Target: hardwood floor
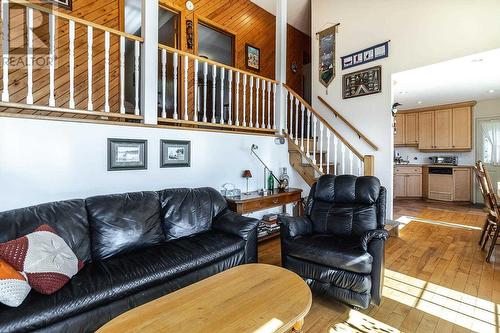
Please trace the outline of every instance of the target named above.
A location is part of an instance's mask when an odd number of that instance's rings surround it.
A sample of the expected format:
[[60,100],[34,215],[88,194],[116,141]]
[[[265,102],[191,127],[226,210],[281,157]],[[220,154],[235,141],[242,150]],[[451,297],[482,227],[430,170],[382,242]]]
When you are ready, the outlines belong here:
[[[304,332],[314,333],[325,332],[442,332],[500,332],[500,251],[498,246],[489,264],[485,262],[485,251],[481,251],[478,245],[479,236],[485,215],[481,209],[472,206],[409,200],[395,201],[394,218],[404,222],[399,238],[390,238],[386,244],[386,270],[382,305],[378,307],[374,306],[362,311],[356,311],[336,301],[317,295],[313,295],[313,305],[309,314],[305,320]],[[259,244],[259,262],[280,265],[280,253],[279,238]]]

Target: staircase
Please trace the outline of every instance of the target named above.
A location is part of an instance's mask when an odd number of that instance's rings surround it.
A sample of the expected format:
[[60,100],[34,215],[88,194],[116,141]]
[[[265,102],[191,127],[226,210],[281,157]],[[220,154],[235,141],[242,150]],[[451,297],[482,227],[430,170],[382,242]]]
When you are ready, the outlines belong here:
[[288,93],[285,122],[285,135],[288,140],[289,161],[294,170],[299,173],[306,183],[311,186],[321,175],[328,174],[336,175],[349,174],[360,176],[372,176],[374,172],[374,155],[362,155],[317,112],[285,83],[284,86]]

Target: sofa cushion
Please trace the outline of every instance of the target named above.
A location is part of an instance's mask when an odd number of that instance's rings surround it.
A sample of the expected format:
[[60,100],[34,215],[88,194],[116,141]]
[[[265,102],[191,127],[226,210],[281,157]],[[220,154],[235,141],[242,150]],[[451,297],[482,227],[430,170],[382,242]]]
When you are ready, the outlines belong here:
[[162,223],[166,238],[168,240],[176,239],[192,235],[210,230],[213,218],[221,212],[227,207],[227,203],[219,192],[212,188],[201,188],[193,189],[182,188],[178,189],[170,189],[159,191],[162,210]]
[[364,251],[360,244],[359,240],[350,238],[342,238],[332,235],[312,235],[310,236],[302,236],[291,239],[282,240],[285,250],[284,252],[289,256],[304,260],[322,265],[356,273],[371,274],[373,258],[368,252]]
[[91,233],[92,255],[94,260],[102,260],[116,255],[130,252],[142,248],[154,245],[162,242],[165,238],[161,227],[160,218],[160,206],[159,197],[156,192],[138,192],[132,193],[98,196],[86,199],[86,203],[89,219]]
[[47,296],[36,293],[31,293],[23,304],[15,309],[0,305],[0,332],[6,332],[20,330],[34,330],[90,310],[104,304],[108,304],[128,296],[156,286],[204,267],[243,251],[245,243],[241,238],[218,232],[207,232],[195,236],[164,243],[98,262],[94,262],[86,266],[63,288],[52,295]]
[[71,200],[50,203],[8,211],[0,213],[0,244],[26,235],[32,232],[40,226],[46,224],[53,228],[57,233],[68,245],[80,260],[86,263],[91,262],[91,250],[89,226],[84,200]]

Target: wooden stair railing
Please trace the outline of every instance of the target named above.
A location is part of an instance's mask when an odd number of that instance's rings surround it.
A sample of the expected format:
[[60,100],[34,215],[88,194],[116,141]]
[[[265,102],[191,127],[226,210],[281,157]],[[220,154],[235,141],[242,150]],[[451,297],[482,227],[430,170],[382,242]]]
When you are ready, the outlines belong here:
[[339,119],[343,122],[353,131],[357,134],[358,138],[363,140],[376,151],[380,150],[379,149],[377,145],[376,145],[359,130],[353,125],[337,111],[325,100],[320,96],[318,96],[319,101],[323,103],[335,116],[335,117]]
[[341,135],[315,110],[301,97],[288,86],[283,84],[288,94],[284,130],[289,142],[290,164],[304,179],[311,186],[319,176],[325,174],[332,174],[336,175],[347,174],[374,176],[374,155],[363,155],[358,151]]
[[[161,83],[161,96],[159,106],[162,115],[158,118],[159,123],[175,124],[181,126],[215,127],[230,130],[240,130],[272,134],[276,133],[276,103],[277,81],[205,58],[164,45],[160,44],[159,48],[161,61],[160,71]],[[167,77],[172,77],[173,91],[173,105],[167,105]],[[227,103],[220,102],[217,107],[216,98]]]
[[[143,121],[143,116],[140,107],[139,93],[140,75],[140,49],[144,39],[139,37],[35,4],[19,0],[2,0],[2,56],[3,60],[2,79],[3,83],[0,108],[4,108],[3,112],[29,112],[60,117],[90,117],[106,120],[122,120]],[[34,35],[34,17],[35,11],[44,16],[43,24],[47,24],[48,36],[47,62],[41,65],[36,58],[39,54],[34,43],[39,36]],[[134,60],[135,94],[127,102],[125,98],[125,50],[127,41],[132,43]],[[11,43],[23,42],[26,49],[26,66],[21,68],[10,66]],[[10,5],[24,8],[26,32],[19,40],[19,24],[10,21]],[[47,69],[49,76],[45,78]],[[56,67],[56,61],[61,63]]]

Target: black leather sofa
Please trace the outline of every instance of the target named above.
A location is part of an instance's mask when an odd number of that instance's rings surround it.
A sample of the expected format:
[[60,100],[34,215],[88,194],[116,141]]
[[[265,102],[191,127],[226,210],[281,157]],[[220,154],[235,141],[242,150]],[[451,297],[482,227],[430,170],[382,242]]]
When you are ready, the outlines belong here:
[[234,266],[257,261],[257,220],[238,215],[229,210],[223,197],[215,189],[202,188],[198,189],[169,189],[156,192],[144,192],[99,196],[86,199],[57,202],[0,213],[0,243],[31,233],[41,224],[50,224],[86,265],[64,288],[49,296],[32,291],[22,305],[14,309],[0,304],[0,332],[92,332],[123,312]]
[[386,198],[386,190],[375,177],[338,176],[324,175],[312,187],[307,200],[304,217],[280,217],[281,227],[282,265],[299,275],[315,290],[355,307],[366,308],[372,303],[380,305],[383,281],[384,247],[388,234],[384,229]]

